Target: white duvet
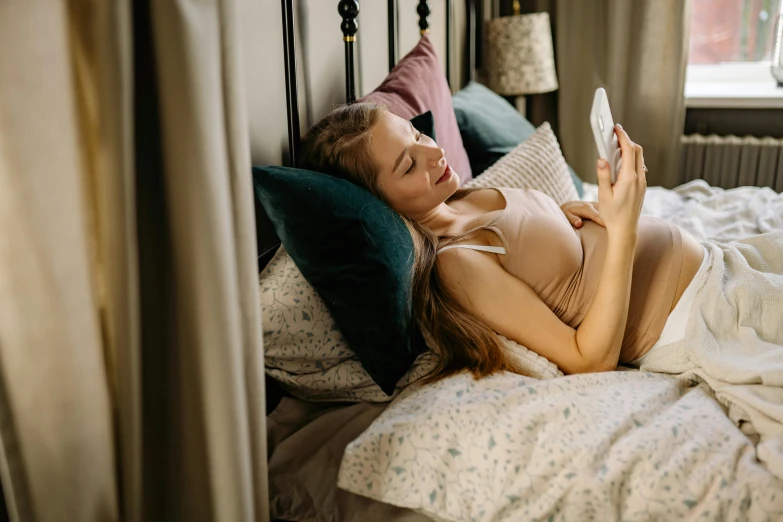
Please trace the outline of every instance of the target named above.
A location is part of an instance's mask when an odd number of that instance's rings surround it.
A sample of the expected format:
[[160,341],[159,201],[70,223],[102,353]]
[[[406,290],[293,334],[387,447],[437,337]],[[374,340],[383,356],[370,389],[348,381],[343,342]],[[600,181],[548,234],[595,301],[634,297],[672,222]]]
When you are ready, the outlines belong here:
[[[344,453],[338,481],[339,487],[364,496],[416,510],[438,520],[564,520],[783,520],[783,483],[758,460],[753,442],[735,426],[708,387],[661,374],[621,371],[538,380],[506,373],[477,381],[463,374],[432,385],[408,387]],[[670,190],[650,186],[642,213],[668,218],[701,239],[732,239],[783,229],[783,197],[770,189],[744,188],[723,191],[698,180]],[[584,199],[595,200],[596,185],[587,185]]]

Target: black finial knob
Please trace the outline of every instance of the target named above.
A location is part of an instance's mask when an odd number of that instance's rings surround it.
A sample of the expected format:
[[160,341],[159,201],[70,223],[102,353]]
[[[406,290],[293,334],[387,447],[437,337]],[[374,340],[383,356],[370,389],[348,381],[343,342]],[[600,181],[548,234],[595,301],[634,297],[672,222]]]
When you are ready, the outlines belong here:
[[357,0],[341,0],[338,5],[338,11],[343,20],[341,27],[344,36],[344,40],[348,41],[352,41],[355,37],[358,27],[357,17],[359,12],[359,4]]
[[428,0],[419,0],[419,3],[417,7],[417,12],[419,15],[419,21],[420,33],[423,34],[429,31],[429,16],[431,12],[430,6]]

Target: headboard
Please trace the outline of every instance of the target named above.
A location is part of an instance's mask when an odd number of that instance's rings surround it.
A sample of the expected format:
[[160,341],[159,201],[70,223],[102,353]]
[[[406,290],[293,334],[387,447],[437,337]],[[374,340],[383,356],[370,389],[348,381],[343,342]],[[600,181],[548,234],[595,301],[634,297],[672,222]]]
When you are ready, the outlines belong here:
[[[481,32],[483,16],[483,2],[474,0],[464,0],[464,4],[456,6],[454,0],[440,0],[440,4],[444,10],[444,23],[442,29],[446,40],[445,56],[440,57],[445,63],[445,73],[453,93],[475,78],[475,73],[481,52]],[[290,166],[296,164],[299,153],[301,136],[300,93],[299,84],[303,73],[297,69],[297,58],[301,54],[297,47],[297,8],[302,6],[293,0],[281,0],[282,28],[282,43],[285,84],[285,96],[288,136],[287,155],[283,155],[283,163]],[[360,0],[332,0],[342,22],[334,27],[335,38],[342,34],[344,46],[345,103],[352,103],[357,97],[357,77],[356,72],[357,32],[362,19]],[[388,70],[393,68],[399,57],[400,16],[416,16],[420,33],[435,32],[438,28],[431,26],[430,18],[433,13],[429,0],[418,0],[415,11],[408,14],[400,13],[400,3],[411,4],[410,0],[387,0],[386,11],[386,21],[388,38],[387,50]],[[272,225],[261,207],[256,205],[256,215],[259,270],[263,269],[272,257],[280,244]],[[459,8],[464,25],[461,39],[455,37],[455,8]],[[459,63],[459,79],[454,79],[453,66],[456,56]],[[460,40],[462,45],[456,43]]]

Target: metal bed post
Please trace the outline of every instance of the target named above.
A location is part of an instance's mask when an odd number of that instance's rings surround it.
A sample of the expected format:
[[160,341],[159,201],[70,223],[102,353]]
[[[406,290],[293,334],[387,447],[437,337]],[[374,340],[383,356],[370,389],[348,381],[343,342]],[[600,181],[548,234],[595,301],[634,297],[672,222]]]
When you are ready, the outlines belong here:
[[338,11],[343,20],[341,27],[345,44],[346,88],[346,99],[347,103],[351,103],[355,101],[354,51],[354,47],[358,25],[356,18],[359,12],[359,5],[358,0],[340,0],[338,7]]
[[445,23],[446,31],[446,77],[448,85],[451,86],[452,81],[451,77],[452,45],[452,33],[453,9],[452,0],[446,0],[446,19]]
[[396,66],[398,51],[397,47],[398,13],[397,0],[388,0],[387,5],[388,46],[389,72]]
[[468,82],[475,80],[476,54],[476,26],[477,22],[476,18],[477,14],[476,11],[475,0],[466,0],[466,19],[468,32],[467,43],[468,48],[467,50]]
[[292,0],[281,0],[283,24],[284,52],[286,91],[289,143],[289,158],[290,166],[296,166],[300,143],[300,134],[296,67],[293,10]]
[[[284,55],[289,143],[289,164],[295,167],[299,155],[300,141],[300,134],[294,26],[293,0],[281,0],[284,44]],[[351,104],[356,98],[355,86],[354,49],[358,27],[357,17],[359,13],[359,0],[339,0],[338,11],[343,20],[341,26],[345,43],[346,89],[346,101]],[[390,71],[396,64],[397,58],[398,9],[397,0],[387,0],[388,28],[388,40],[389,44],[388,55]],[[468,25],[468,60],[469,80],[474,80],[476,56],[476,39],[475,35],[476,21],[475,0],[466,0]],[[446,0],[446,74],[447,80],[451,86],[451,69],[453,37],[452,31],[453,21],[453,0]],[[429,18],[431,10],[428,0],[419,0],[417,8],[419,19],[420,34],[424,35],[429,32],[430,25]]]

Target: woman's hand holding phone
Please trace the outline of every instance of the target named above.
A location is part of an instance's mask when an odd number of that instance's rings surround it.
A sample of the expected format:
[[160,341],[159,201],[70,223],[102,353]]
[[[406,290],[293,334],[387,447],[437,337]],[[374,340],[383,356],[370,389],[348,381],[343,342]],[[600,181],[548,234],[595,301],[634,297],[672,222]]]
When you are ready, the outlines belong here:
[[627,134],[620,125],[616,125],[614,131],[618,138],[622,159],[616,182],[612,185],[609,165],[605,160],[599,159],[597,164],[598,192],[601,214],[609,234],[635,240],[638,227],[638,222],[644,199],[647,185],[642,146],[632,142]]

